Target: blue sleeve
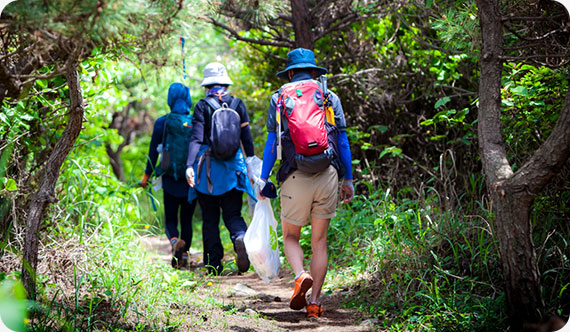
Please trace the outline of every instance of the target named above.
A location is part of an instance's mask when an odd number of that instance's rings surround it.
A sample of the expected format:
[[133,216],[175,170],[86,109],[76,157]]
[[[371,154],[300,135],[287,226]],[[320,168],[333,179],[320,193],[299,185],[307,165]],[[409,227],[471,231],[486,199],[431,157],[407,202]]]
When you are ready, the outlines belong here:
[[155,122],[152,135],[147,158],[147,162],[145,172],[149,176],[153,174],[156,164],[158,157],[158,153],[157,149],[158,145],[162,143],[164,123],[166,117],[160,117]]
[[338,143],[340,155],[341,162],[345,169],[344,179],[353,179],[351,164],[351,153],[347,136],[346,132],[344,131],[339,133],[338,139]]
[[276,132],[268,132],[267,139],[265,145],[263,156],[263,161],[262,165],[261,178],[264,179],[268,179],[271,171],[273,167],[276,160]]

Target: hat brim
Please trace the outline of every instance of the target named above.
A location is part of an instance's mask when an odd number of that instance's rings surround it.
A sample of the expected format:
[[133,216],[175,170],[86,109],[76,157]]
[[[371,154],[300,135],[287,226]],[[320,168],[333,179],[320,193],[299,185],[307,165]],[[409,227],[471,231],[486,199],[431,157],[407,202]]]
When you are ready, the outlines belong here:
[[298,63],[287,67],[286,69],[282,71],[277,73],[276,76],[280,78],[285,80],[289,80],[288,73],[287,75],[288,70],[293,69],[301,68],[308,69],[316,69],[318,72],[317,76],[319,76],[328,73],[328,70],[324,68],[315,65],[311,63]]
[[233,81],[228,77],[207,77],[209,78],[204,78],[201,84],[201,86],[205,86],[217,84],[220,85],[232,85],[233,83]]

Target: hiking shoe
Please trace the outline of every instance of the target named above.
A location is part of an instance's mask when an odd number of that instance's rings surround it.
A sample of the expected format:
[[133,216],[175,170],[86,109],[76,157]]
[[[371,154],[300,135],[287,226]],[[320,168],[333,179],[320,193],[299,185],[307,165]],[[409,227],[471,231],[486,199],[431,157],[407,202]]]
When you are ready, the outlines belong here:
[[321,317],[324,311],[323,310],[321,306],[321,305],[314,303],[309,303],[306,308],[307,312],[307,317]]
[[235,241],[234,248],[237,255],[236,262],[239,272],[245,273],[244,272],[248,271],[250,264],[246,250],[244,242],[244,238],[243,236],[239,236]]
[[308,273],[304,272],[295,280],[294,292],[291,298],[290,303],[290,308],[294,310],[300,310],[308,304],[305,297],[306,292],[312,287],[313,281],[312,277]]
[[189,256],[187,252],[184,252],[182,255],[182,261],[181,268],[188,269],[189,267]]
[[183,262],[182,255],[184,251],[184,248],[186,244],[184,240],[180,239],[175,239],[172,243],[172,254],[171,267],[179,269],[183,266]]

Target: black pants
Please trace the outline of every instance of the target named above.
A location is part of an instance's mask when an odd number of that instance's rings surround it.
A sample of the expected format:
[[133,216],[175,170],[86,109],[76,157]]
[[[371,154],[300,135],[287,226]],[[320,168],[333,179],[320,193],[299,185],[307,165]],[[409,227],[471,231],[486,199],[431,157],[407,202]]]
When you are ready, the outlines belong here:
[[[186,243],[184,250],[187,253],[191,245],[193,235],[192,228],[192,218],[196,205],[196,199],[191,203],[189,203],[186,197],[177,197],[169,194],[163,189],[165,220],[165,231],[169,240],[176,237],[185,241]],[[179,235],[178,226],[179,222],[180,224],[181,231]]]
[[242,200],[243,192],[233,188],[232,190],[224,194],[216,196],[198,193],[198,200],[202,211],[203,219],[203,225],[204,265],[215,267],[220,273],[222,265],[221,261],[224,255],[219,229],[220,211],[221,210],[224,223],[230,234],[232,243],[235,243],[236,238],[244,235],[247,229],[247,225],[241,215]]

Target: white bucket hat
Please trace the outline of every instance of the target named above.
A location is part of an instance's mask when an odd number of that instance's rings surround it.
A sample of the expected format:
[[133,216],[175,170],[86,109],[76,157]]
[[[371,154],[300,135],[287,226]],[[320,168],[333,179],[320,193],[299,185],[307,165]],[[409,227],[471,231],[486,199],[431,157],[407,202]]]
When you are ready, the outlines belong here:
[[214,62],[206,65],[203,72],[203,78],[201,86],[206,86],[215,84],[224,85],[229,85],[233,84],[232,80],[228,76],[225,66],[220,63]]

